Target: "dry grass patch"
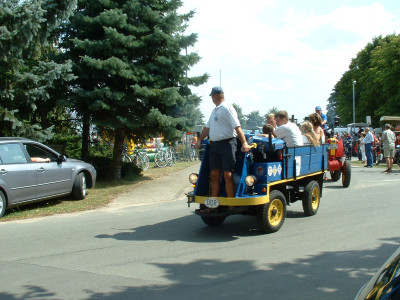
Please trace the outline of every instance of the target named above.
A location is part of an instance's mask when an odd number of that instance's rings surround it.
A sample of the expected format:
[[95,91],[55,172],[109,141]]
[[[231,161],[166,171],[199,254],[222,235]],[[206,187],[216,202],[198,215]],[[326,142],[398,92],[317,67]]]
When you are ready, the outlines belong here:
[[103,207],[122,194],[128,192],[141,182],[151,180],[182,170],[195,164],[199,164],[199,161],[189,162],[179,162],[173,167],[160,168],[156,167],[151,163],[148,170],[144,171],[143,176],[135,178],[134,180],[104,181],[97,182],[95,188],[88,191],[86,199],[78,201],[74,200],[70,197],[59,198],[35,203],[19,207],[8,209],[3,217],[0,221],[18,220],[52,215],[57,214],[70,213],[90,210]]

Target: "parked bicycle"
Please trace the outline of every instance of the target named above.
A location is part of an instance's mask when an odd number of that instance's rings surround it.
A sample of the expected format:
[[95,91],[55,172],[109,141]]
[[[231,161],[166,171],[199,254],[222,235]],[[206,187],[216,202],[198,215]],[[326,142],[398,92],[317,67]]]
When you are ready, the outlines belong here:
[[139,149],[134,149],[130,155],[128,152],[128,150],[126,145],[124,145],[123,155],[122,160],[124,162],[132,162],[136,164],[137,166],[143,170],[147,170],[149,166],[149,159],[145,150]]
[[171,147],[167,147],[163,148],[157,148],[156,153],[154,157],[154,161],[157,167],[164,168],[162,167],[170,166],[174,166],[176,163],[176,159],[175,150]]
[[198,158],[198,154],[196,149],[195,148],[193,144],[191,144],[188,152],[188,156],[190,161],[193,161],[197,159]]
[[154,157],[154,161],[157,167],[163,168],[167,166],[169,161],[168,160],[168,155],[166,149],[166,148],[157,147],[156,149],[156,153]]
[[177,157],[175,150],[173,147],[168,147],[167,152],[168,150],[169,164],[167,165],[171,166],[175,166],[176,165]]

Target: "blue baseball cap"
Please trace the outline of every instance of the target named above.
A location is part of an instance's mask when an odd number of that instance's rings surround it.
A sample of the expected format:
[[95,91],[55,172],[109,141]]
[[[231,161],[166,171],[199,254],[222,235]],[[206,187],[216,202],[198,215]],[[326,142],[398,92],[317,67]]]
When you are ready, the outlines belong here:
[[320,106],[316,106],[315,110],[318,111],[322,111],[321,107]]
[[216,94],[222,94],[224,93],[222,88],[218,86],[214,86],[216,87],[213,87],[209,96]]

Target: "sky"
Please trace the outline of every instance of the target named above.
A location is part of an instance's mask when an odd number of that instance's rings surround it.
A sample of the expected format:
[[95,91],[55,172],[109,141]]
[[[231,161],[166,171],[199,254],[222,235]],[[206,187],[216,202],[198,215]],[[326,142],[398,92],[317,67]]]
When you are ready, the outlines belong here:
[[198,41],[194,47],[188,48],[188,52],[197,52],[202,59],[189,71],[188,76],[195,76],[207,73],[211,76],[208,82],[199,87],[192,87],[192,91],[203,99],[200,108],[207,122],[214,105],[209,96],[212,86],[220,86],[224,89],[225,99],[240,106],[245,115],[258,110],[263,116],[272,108],[285,110],[299,120],[313,112],[316,106],[321,106],[324,114],[326,111],[327,101],[335,85],[347,70],[352,60],[374,37],[400,33],[400,0],[377,1],[361,0],[346,1],[337,0],[183,0],[183,6],[178,12],[196,11],[190,22],[186,33],[198,33]]

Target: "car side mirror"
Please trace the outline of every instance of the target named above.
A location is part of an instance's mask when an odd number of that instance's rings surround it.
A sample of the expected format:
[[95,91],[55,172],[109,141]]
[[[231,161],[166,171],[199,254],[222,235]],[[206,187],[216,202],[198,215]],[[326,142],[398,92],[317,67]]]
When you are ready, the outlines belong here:
[[66,160],[66,156],[64,155],[59,155],[57,161],[61,163],[61,162],[65,162]]

